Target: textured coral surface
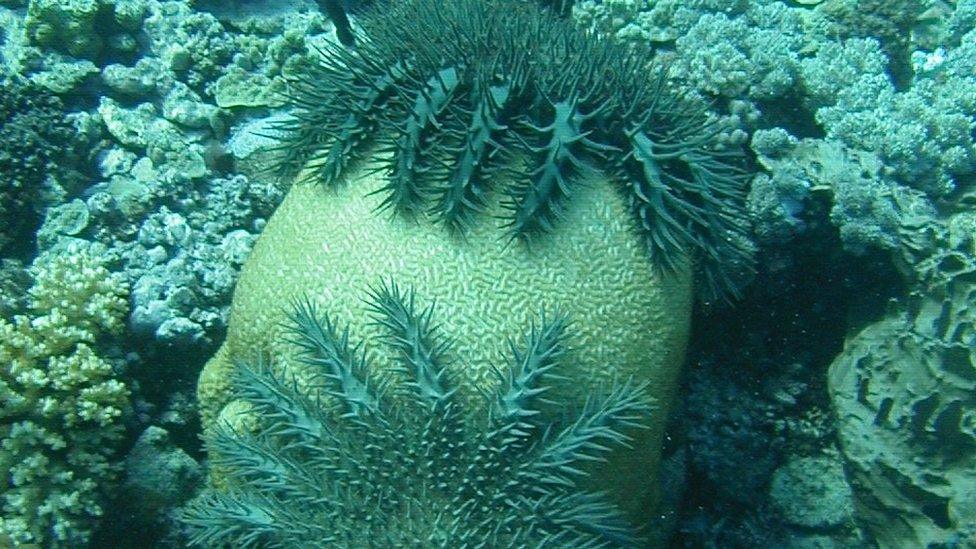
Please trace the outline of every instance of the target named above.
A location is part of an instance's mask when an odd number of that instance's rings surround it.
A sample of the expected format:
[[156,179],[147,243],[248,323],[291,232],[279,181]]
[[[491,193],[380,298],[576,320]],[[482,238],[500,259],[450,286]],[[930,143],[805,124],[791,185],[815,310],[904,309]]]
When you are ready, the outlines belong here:
[[[310,67],[294,76],[286,96],[293,120],[282,125],[282,168],[289,175],[302,173],[330,187],[338,181],[352,162],[380,148],[389,154],[372,158],[386,174],[381,207],[404,216],[425,215],[462,234],[473,224],[488,222],[483,215],[487,202],[501,196],[504,209],[496,213],[508,238],[531,244],[561,227],[584,177],[593,172],[605,174],[628,200],[636,232],[645,243],[651,264],[669,274],[691,257],[698,272],[698,293],[708,299],[733,295],[752,269],[752,250],[743,203],[749,174],[740,148],[718,139],[725,126],[699,102],[687,98],[669,78],[668,69],[603,37],[587,33],[525,2],[500,0],[401,0],[383,9],[363,13],[360,42],[355,50],[326,44]],[[682,80],[680,67],[670,75]]]
[[896,311],[850,338],[842,354],[831,364],[829,379],[832,400],[837,411],[839,438],[857,503],[856,514],[882,547],[969,546],[976,542],[976,424],[976,284],[976,217],[969,211],[953,216],[947,226],[934,229],[944,249],[922,260],[916,268],[924,276],[903,309]]

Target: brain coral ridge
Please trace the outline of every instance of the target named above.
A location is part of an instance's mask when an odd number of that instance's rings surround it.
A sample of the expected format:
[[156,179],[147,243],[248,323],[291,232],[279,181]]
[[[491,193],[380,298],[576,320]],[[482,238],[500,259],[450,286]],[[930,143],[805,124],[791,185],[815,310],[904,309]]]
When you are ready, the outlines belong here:
[[428,216],[462,235],[487,212],[490,200],[500,198],[505,209],[501,221],[508,239],[530,242],[559,226],[588,172],[603,171],[619,183],[655,267],[673,273],[689,253],[696,257],[704,296],[735,294],[737,273],[751,269],[751,248],[743,205],[747,178],[740,151],[720,148],[714,138],[721,128],[707,110],[675,90],[664,68],[650,66],[644,58],[623,47],[585,32],[528,3],[503,0],[407,0],[363,14],[356,49],[329,43],[322,46],[313,65],[292,77],[287,99],[292,115],[279,129],[283,130],[281,170],[292,176],[303,172],[326,185],[337,185],[352,163],[380,151],[377,169],[385,173],[382,208],[407,216]]
[[301,360],[319,372],[307,380],[282,374],[266,360],[237,365],[233,386],[262,420],[251,430],[224,421],[208,436],[213,465],[229,472],[228,489],[213,491],[190,506],[185,516],[197,545],[247,547],[636,547],[641,541],[620,510],[601,494],[582,489],[577,482],[588,474],[587,463],[602,462],[610,447],[626,445],[652,409],[645,384],[625,380],[612,383],[605,392],[597,391],[563,421],[552,419],[553,396],[550,385],[559,375],[569,336],[568,318],[558,312],[535,322],[519,344],[510,340],[509,367],[496,370],[499,382],[477,414],[464,407],[447,366],[455,354],[433,318],[434,306],[418,307],[413,293],[390,283],[369,290],[370,314],[398,356],[397,379],[379,381],[362,345],[350,345],[349,332],[306,300],[299,300],[289,316],[287,337],[300,351]]

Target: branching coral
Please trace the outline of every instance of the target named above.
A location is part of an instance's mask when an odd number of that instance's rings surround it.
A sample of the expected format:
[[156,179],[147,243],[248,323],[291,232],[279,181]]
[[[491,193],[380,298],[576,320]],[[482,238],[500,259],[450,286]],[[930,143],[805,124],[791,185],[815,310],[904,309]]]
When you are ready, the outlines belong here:
[[689,253],[699,258],[705,294],[724,294],[737,288],[730,271],[751,264],[743,204],[746,177],[738,152],[717,146],[717,123],[668,84],[663,70],[647,66],[644,59],[623,47],[583,32],[528,3],[499,0],[410,0],[364,14],[356,50],[326,45],[315,67],[294,77],[288,100],[294,109],[281,145],[283,170],[293,174],[312,166],[305,174],[331,186],[341,181],[350,162],[381,149],[380,168],[387,174],[383,206],[401,214],[430,216],[463,234],[485,212],[487,203],[498,198],[506,205],[502,223],[509,238],[530,242],[557,229],[585,174],[601,170],[628,182],[619,189],[630,199],[635,222],[656,267],[671,273]]
[[54,547],[77,547],[86,542],[95,519],[100,516],[103,492],[117,471],[110,459],[124,430],[119,420],[128,396],[125,386],[114,377],[111,365],[96,355],[95,346],[101,333],[120,331],[127,309],[124,281],[107,271],[96,255],[86,248],[70,248],[64,253],[41,257],[32,269],[36,281],[28,293],[31,314],[0,321],[0,470],[4,473],[0,491],[0,545],[30,543]]
[[403,292],[393,283],[370,290],[370,311],[399,357],[399,384],[374,382],[363,347],[350,345],[349,332],[328,315],[321,316],[309,301],[298,302],[290,317],[289,333],[304,362],[316,372],[308,378],[285,377],[266,361],[238,365],[232,382],[241,398],[249,404],[261,425],[254,431],[225,422],[212,431],[208,440],[214,467],[227,472],[229,489],[214,491],[192,504],[185,515],[197,545],[248,547],[512,547],[535,546],[586,547],[633,547],[639,541],[620,512],[603,498],[576,485],[586,474],[586,462],[599,461],[611,446],[628,443],[627,431],[638,427],[651,409],[643,385],[627,381],[617,383],[601,396],[589,396],[581,410],[558,424],[550,416],[555,402],[547,401],[548,384],[557,377],[568,336],[567,318],[557,313],[535,324],[520,346],[510,342],[510,367],[497,373],[500,384],[483,410],[488,417],[472,416],[455,397],[455,384],[445,366],[453,359],[452,347],[433,319],[434,306],[420,307],[412,291]]

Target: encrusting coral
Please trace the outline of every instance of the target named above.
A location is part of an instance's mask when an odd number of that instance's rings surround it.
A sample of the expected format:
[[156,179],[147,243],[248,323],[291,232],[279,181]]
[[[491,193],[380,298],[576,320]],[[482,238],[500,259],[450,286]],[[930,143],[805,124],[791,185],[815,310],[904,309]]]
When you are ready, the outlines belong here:
[[89,248],[69,247],[62,253],[51,253],[36,260],[31,270],[35,280],[29,291],[29,314],[16,316],[11,320],[0,319],[0,470],[3,476],[0,486],[0,546],[34,543],[50,547],[79,547],[87,542],[92,527],[102,512],[101,501],[107,487],[118,471],[111,458],[124,431],[120,416],[129,396],[126,387],[114,377],[111,365],[96,354],[96,343],[102,334],[120,331],[127,312],[126,287],[120,276],[111,274]]
[[910,229],[916,240],[933,239],[939,244],[933,254],[918,245],[913,267],[920,277],[902,306],[892,306],[890,314],[850,337],[829,368],[828,387],[837,415],[838,438],[856,503],[855,516],[880,547],[972,547],[976,542],[976,508],[972,505],[976,483],[976,287],[976,257],[976,213],[962,210],[939,222],[925,220]]
[[561,422],[552,420],[552,407],[566,404],[551,401],[550,382],[562,375],[569,330],[567,318],[559,313],[534,323],[520,344],[510,341],[509,367],[496,372],[499,383],[484,406],[473,414],[457,398],[453,376],[445,366],[458,358],[434,318],[434,305],[420,308],[414,294],[391,283],[372,288],[368,300],[372,318],[397,354],[396,381],[378,379],[362,345],[351,345],[349,334],[332,315],[321,315],[310,301],[298,301],[289,316],[288,339],[300,349],[301,360],[318,373],[304,380],[277,372],[274,363],[260,360],[239,364],[232,379],[235,390],[259,420],[257,428],[237,427],[229,420],[220,423],[207,438],[215,468],[227,471],[226,489],[213,490],[190,506],[183,517],[191,528],[194,544],[209,546],[262,547],[634,547],[640,540],[621,512],[600,494],[581,490],[576,481],[587,474],[585,465],[601,461],[609,447],[630,442],[627,432],[639,428],[652,408],[643,384],[623,379],[588,397],[581,408]]

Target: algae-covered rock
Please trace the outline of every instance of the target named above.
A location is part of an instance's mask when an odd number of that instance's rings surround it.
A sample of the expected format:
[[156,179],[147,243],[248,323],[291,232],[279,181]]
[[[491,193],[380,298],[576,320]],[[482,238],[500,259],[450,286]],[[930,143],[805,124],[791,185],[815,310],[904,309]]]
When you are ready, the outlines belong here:
[[144,150],[152,143],[180,139],[179,133],[169,122],[158,117],[157,109],[150,103],[142,103],[134,108],[126,108],[118,102],[108,97],[102,97],[98,110],[108,132],[117,141],[127,147],[137,150]]
[[138,511],[136,519],[141,521],[157,519],[166,513],[170,512],[190,499],[202,482],[203,472],[199,464],[181,449],[173,444],[167,431],[157,426],[150,426],[140,436],[126,458],[125,465],[125,478],[122,489],[132,508]]
[[281,133],[275,126],[285,120],[287,116],[279,114],[263,118],[248,120],[232,128],[227,143],[227,150],[233,157],[235,161],[235,168],[240,172],[251,177],[266,176],[268,166],[273,164],[274,152],[277,142],[273,137]]
[[99,73],[99,69],[91,61],[81,60],[79,61],[61,61],[51,63],[51,67],[45,70],[39,71],[31,75],[30,80],[34,83],[56,94],[66,94],[76,90],[86,82],[91,77]]
[[42,247],[46,248],[56,241],[59,235],[70,236],[75,236],[79,234],[88,226],[90,219],[90,212],[84,200],[75,199],[70,202],[51,208],[47,211],[45,220],[37,235]]
[[[145,153],[151,167],[165,173],[159,178],[166,180],[177,179],[182,180],[203,178],[208,172],[204,155],[204,148],[191,137],[180,131],[178,127],[167,119],[158,117],[158,109],[152,103],[142,103],[133,108],[127,108],[118,102],[108,97],[102,97],[97,111],[101,117],[109,134],[127,148]],[[176,101],[163,105],[172,109],[167,113],[178,119],[191,124],[200,123],[199,116],[203,115],[198,111],[193,111],[186,105],[181,105]]]
[[210,128],[218,112],[218,108],[203,101],[198,94],[181,82],[176,82],[163,99],[162,114],[167,120],[185,127],[198,129]]
[[271,106],[281,103],[275,96],[275,92],[280,90],[280,84],[276,84],[269,78],[261,74],[255,74],[249,73],[238,67],[232,67],[228,72],[217,80],[213,88],[213,92],[216,103],[220,108],[241,107],[264,107]]
[[172,78],[156,63],[149,58],[142,58],[132,68],[121,64],[110,64],[101,69],[101,81],[114,92],[129,97],[147,96],[159,89],[163,89],[170,85]]

